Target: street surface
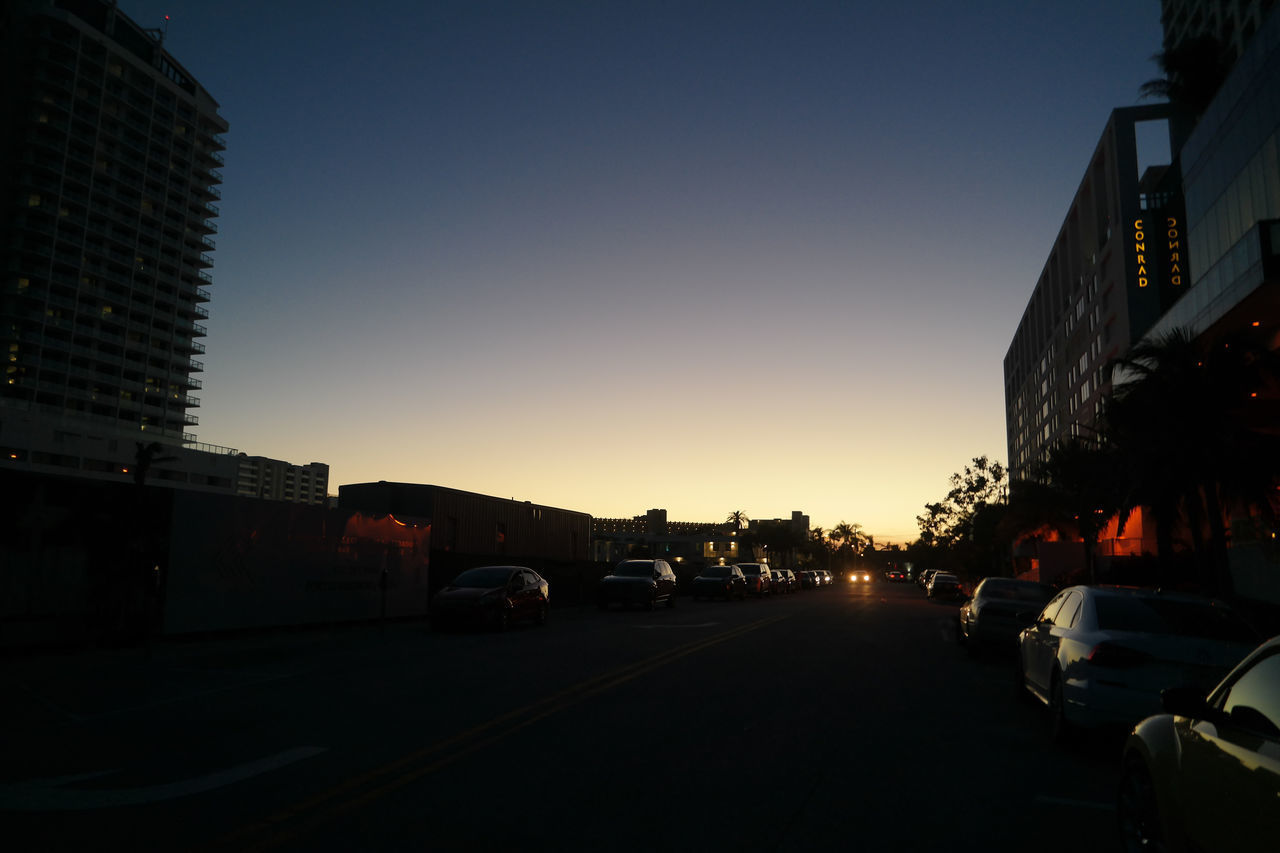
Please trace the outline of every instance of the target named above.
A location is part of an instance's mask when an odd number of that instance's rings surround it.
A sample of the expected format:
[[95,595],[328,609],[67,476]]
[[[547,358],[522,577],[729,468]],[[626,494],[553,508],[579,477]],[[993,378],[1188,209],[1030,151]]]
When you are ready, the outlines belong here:
[[1113,798],[1118,772],[1119,738],[1090,739],[1067,748],[1050,746],[1043,710],[1015,699],[1012,655],[971,659],[953,638],[956,605],[930,602],[915,585],[878,583],[807,591],[769,601],[692,602],[653,612],[554,608],[550,625],[493,632],[430,633],[421,622],[162,643],[152,648],[41,655],[0,661],[4,696],[0,812],[7,850],[308,851],[403,850],[1060,851],[1115,851]]

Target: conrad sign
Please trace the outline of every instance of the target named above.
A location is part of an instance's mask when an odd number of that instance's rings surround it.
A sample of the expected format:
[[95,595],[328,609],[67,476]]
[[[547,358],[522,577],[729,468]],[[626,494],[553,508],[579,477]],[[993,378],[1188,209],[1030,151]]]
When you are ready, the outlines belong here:
[[[1142,218],[1135,219],[1133,223],[1133,242],[1137,263],[1137,286],[1145,289],[1151,283],[1157,260],[1167,282],[1173,286],[1180,286],[1182,282],[1182,248],[1179,218],[1172,216],[1164,216],[1162,224]],[[1151,240],[1151,251],[1148,246],[1149,236]]]

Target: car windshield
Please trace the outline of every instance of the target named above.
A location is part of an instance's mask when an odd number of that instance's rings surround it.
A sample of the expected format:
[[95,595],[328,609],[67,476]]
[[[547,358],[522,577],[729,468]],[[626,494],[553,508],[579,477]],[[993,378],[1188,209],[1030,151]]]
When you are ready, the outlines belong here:
[[1239,617],[1224,607],[1204,602],[1117,595],[1102,595],[1095,598],[1098,627],[1103,630],[1123,630],[1249,643],[1257,642],[1254,633]]
[[494,588],[504,586],[512,574],[512,569],[505,567],[483,567],[465,571],[458,575],[451,584],[456,587],[479,588]]
[[761,573],[761,570],[759,566],[743,565],[740,567],[745,574],[750,575],[756,575]]
[[1053,588],[1047,585],[1028,581],[1000,580],[989,580],[982,585],[981,595],[986,598],[1035,602],[1046,602],[1055,595]]
[[704,577],[717,578],[721,578],[729,576],[731,572],[729,566],[714,566],[705,568],[702,574]]
[[618,565],[612,574],[619,576],[634,577],[648,577],[653,575],[654,568],[652,563],[644,562],[625,562]]

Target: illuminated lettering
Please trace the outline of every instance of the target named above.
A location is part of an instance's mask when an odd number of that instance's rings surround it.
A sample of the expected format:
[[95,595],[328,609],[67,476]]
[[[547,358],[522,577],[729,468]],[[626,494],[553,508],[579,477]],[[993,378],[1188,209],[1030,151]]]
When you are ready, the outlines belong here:
[[1167,227],[1173,229],[1177,227],[1177,219],[1173,217],[1168,217],[1166,223]]
[[1175,265],[1179,263],[1180,259],[1180,253],[1176,252],[1173,252],[1170,257],[1171,263],[1175,264]]
[[[1171,240],[1168,245],[1168,248],[1171,250],[1180,249],[1180,241],[1176,240]],[[1176,237],[1176,233],[1172,236]]]
[[1148,279],[1144,277],[1139,277],[1138,281],[1138,285],[1140,288],[1144,288],[1148,286]]
[[1135,243],[1135,250],[1139,252],[1145,252],[1145,242],[1140,243]]
[[1146,262],[1144,254],[1138,254],[1137,261],[1141,268]]
[[1172,275],[1171,278],[1171,285],[1177,286],[1181,284],[1181,275]]

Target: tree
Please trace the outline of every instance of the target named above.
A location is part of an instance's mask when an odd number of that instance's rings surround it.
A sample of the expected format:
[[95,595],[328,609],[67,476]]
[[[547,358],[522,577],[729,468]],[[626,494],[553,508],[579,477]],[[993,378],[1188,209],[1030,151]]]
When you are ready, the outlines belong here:
[[148,443],[136,442],[135,458],[132,469],[132,473],[136,486],[143,487],[152,466],[155,463],[175,460],[178,457],[163,455],[167,447],[158,442],[154,441]]
[[960,472],[954,473],[949,477],[950,488],[945,498],[939,502],[926,504],[924,515],[916,517],[921,530],[921,540],[925,545],[951,546],[964,539],[969,533],[975,512],[985,505],[1001,502],[1006,485],[1006,471],[1002,463],[991,461],[986,455],[976,457]]
[[750,520],[743,511],[738,510],[730,513],[726,519],[726,525],[735,530],[739,530],[748,526]]
[[1150,57],[1159,66],[1163,76],[1145,82],[1139,89],[1140,96],[1150,98],[1163,98],[1197,118],[1205,111],[1225,79],[1232,65],[1221,42],[1209,34],[1187,39]]
[[1034,479],[1016,482],[1011,491],[1010,510],[1004,522],[1005,532],[1020,534],[1047,527],[1064,536],[1081,538],[1084,551],[1084,561],[1090,583],[1096,583],[1096,551],[1098,538],[1104,525],[1119,512],[1120,484],[1116,475],[1114,454],[1097,439],[1074,438],[1053,447],[1046,458],[1033,469]]
[[1186,330],[1176,329],[1158,338],[1140,342],[1112,366],[1121,373],[1103,416],[1104,436],[1114,445],[1126,487],[1118,502],[1122,523],[1134,508],[1145,507],[1156,521],[1157,555],[1164,571],[1170,570],[1176,526],[1185,524],[1204,582],[1213,592],[1230,594],[1226,516],[1233,509],[1252,508],[1270,516],[1270,500],[1280,469],[1280,445],[1268,414],[1252,412],[1259,395],[1272,397],[1280,383],[1275,354],[1263,343],[1242,338],[1199,343]]

